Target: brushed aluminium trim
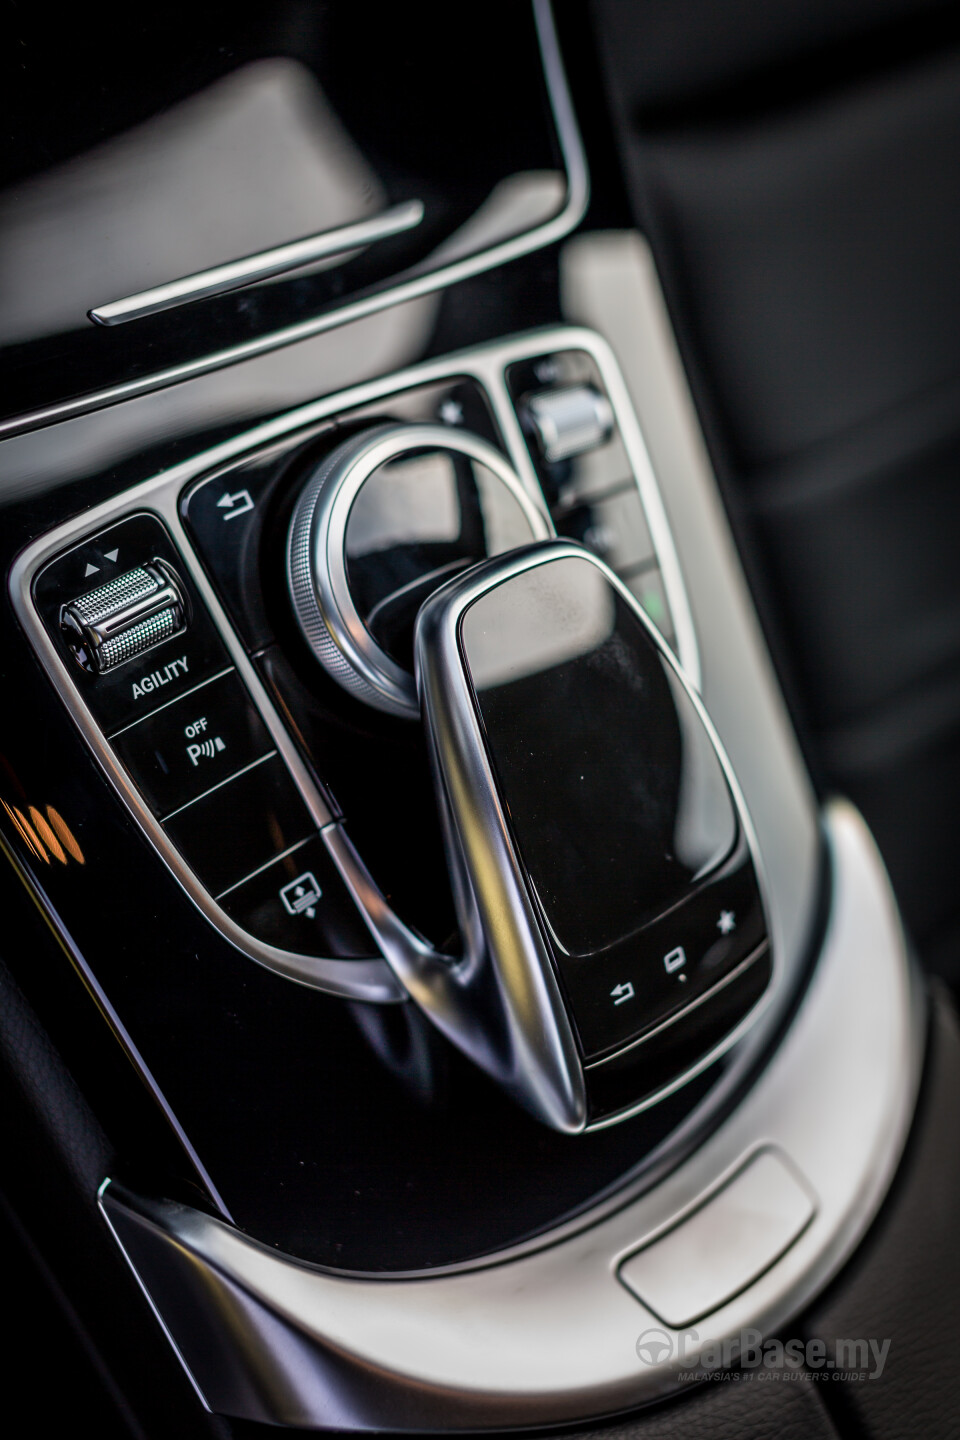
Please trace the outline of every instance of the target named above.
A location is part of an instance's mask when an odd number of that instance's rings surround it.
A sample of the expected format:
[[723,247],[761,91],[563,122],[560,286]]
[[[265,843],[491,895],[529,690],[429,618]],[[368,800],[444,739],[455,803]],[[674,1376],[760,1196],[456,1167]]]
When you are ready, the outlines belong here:
[[[602,560],[569,540],[553,540],[495,558],[448,582],[425,603],[418,618],[415,643],[417,679],[458,916],[468,952],[457,966],[381,948],[412,997],[446,1035],[544,1122],[569,1133],[606,1128],[652,1106],[699,1074],[729,1050],[770,1006],[783,981],[783,961],[774,946],[771,979],[763,995],[727,1036],[667,1084],[638,1102],[587,1125],[585,1072],[514,844],[483,737],[459,641],[461,618],[478,599],[518,576],[559,560],[576,558],[595,567],[638,619],[695,710],[713,746],[730,789],[739,826],[754,866],[768,933],[770,921],[762,859],[742,792],[712,722],[673,654],[630,591]],[[626,1043],[614,1054],[586,1067],[592,1070],[643,1044],[646,1036]]]
[[535,504],[499,450],[468,431],[434,424],[389,424],[348,439],[323,460],[301,492],[290,523],[287,553],[287,586],[305,639],[321,663],[339,684],[359,698],[391,714],[417,719],[420,713],[414,677],[377,644],[357,610],[347,577],[346,542],[350,512],[364,484],[380,466],[419,450],[448,451],[472,459],[496,476],[523,512],[532,539],[547,539],[554,531],[543,504]]
[[13,563],[8,581],[12,604],[47,673],[115,789],[131,809],[172,874],[200,910],[238,950],[279,973],[329,993],[382,1002],[407,998],[387,962],[296,957],[249,937],[209,896],[168,840],[93,719],[39,617],[32,600],[32,583],[39,570],[59,553],[126,515],[145,509],[159,517],[171,533],[184,566],[213,617],[225,645],[330,852],[383,953],[405,953],[410,964],[435,954],[390,910],[320,793],[228,618],[185,531],[179,512],[180,495],[193,481],[212,476],[232,462],[269,449],[279,440],[322,423],[337,413],[364,406],[419,385],[467,375],[485,388],[504,436],[508,458],[535,504],[543,505],[543,497],[504,379],[505,368],[516,361],[553,350],[582,349],[594,358],[607,389],[639,489],[673,619],[681,665],[694,687],[698,683],[699,663],[694,630],[674,544],[650,462],[613,354],[601,337],[581,327],[552,327],[443,357],[315,401],[233,437],[83,512],[29,545]]
[[0,439],[18,434],[139,396],[305,339],[400,303],[446,287],[558,241],[574,230],[585,214],[589,198],[589,178],[586,159],[567,82],[549,0],[532,0],[547,92],[567,176],[567,200],[561,212],[542,225],[467,258],[424,274],[416,274],[382,291],[347,304],[341,308],[201,358],[73,399],[55,403],[0,422]]
[[184,277],[91,309],[87,316],[93,323],[107,327],[122,324],[202,299],[236,290],[266,279],[278,276],[325,258],[336,256],[413,229],[422,222],[425,211],[422,201],[412,200],[397,205],[374,217],[326,231]]
[[[617,1282],[618,1265],[639,1248],[674,1229],[758,1153],[775,1147],[808,1187],[817,1212],[801,1235],[767,1270],[686,1333],[686,1356],[712,1355],[750,1326],[765,1335],[783,1332],[848,1260],[873,1219],[895,1173],[913,1114],[923,1055],[924,1002],[881,859],[858,813],[845,802],[832,802],[824,815],[833,879],[831,910],[818,965],[789,1029],[756,1085],[705,1142],[657,1184],[611,1212],[583,1215],[579,1228],[545,1235],[523,1253],[489,1257],[459,1271],[404,1278],[353,1277],[300,1263],[189,1207],[138,1198],[107,1182],[100,1193],[101,1212],[208,1407],[215,1412],[273,1423],[362,1432],[484,1429],[568,1423],[616,1414],[683,1389],[676,1358],[641,1364],[634,1347],[641,1333],[655,1327],[676,1347],[680,1337]],[[858,1095],[855,1124],[837,1096]]]

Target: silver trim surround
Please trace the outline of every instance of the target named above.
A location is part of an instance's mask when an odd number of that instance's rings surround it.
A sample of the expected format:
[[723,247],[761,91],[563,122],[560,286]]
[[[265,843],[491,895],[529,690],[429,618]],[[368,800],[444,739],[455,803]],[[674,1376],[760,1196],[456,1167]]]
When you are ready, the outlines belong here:
[[422,201],[413,200],[394,206],[377,216],[323,232],[199,272],[97,307],[87,313],[93,323],[107,327],[122,324],[202,299],[230,292],[269,278],[279,276],[322,259],[337,256],[413,229],[421,223],[425,212]]
[[[734,1341],[745,1327],[774,1334],[804,1309],[851,1255],[879,1208],[898,1164],[913,1113],[922,1062],[925,1006],[885,871],[869,833],[851,806],[835,801],[824,815],[833,875],[832,905],[819,963],[788,1031],[757,1084],[704,1143],[656,1185],[612,1212],[583,1215],[579,1228],[548,1234],[521,1254],[494,1256],[458,1272],[395,1279],[350,1277],[300,1263],[187,1206],[138,1199],[108,1182],[99,1195],[102,1214],[207,1407],[214,1412],[273,1423],[363,1432],[477,1429],[569,1423],[607,1416],[685,1389],[676,1359],[646,1365],[637,1358],[636,1342],[647,1328],[663,1329],[675,1348],[680,1337],[642,1305],[615,1277],[622,1261],[693,1214],[757,1153],[777,1149],[809,1191],[817,1212],[787,1250],[757,1278],[744,1274],[744,1287],[686,1334],[688,1358]],[[858,1095],[856,1125],[836,1096]]]
[[81,699],[72,676],[51,641],[32,601],[32,584],[37,574],[55,555],[122,517],[146,510],[158,516],[170,531],[185,567],[214,620],[232,662],[248,690],[369,929],[383,951],[412,964],[440,958],[389,909],[314,782],[222,606],[185,531],[179,512],[181,493],[195,481],[213,475],[232,462],[269,450],[277,441],[320,424],[336,414],[367,405],[419,385],[467,375],[483,385],[506,442],[507,457],[535,505],[543,505],[542,493],[504,379],[505,368],[514,362],[553,350],[582,349],[594,358],[611,401],[640,494],[673,619],[680,662],[694,688],[699,682],[699,661],[694,628],[674,544],[646,448],[612,352],[600,336],[586,329],[557,326],[448,356],[315,401],[213,447],[80,514],[29,545],[13,563],[8,582],[12,604],[47,673],[115,789],[135,815],[171,873],[208,920],[244,955],[292,979],[329,993],[383,1003],[408,998],[385,960],[344,960],[294,956],[250,937],[212,900],[164,834]]
[[561,240],[578,225],[586,211],[589,195],[589,180],[586,159],[568,87],[549,0],[532,0],[546,86],[567,175],[567,200],[562,210],[548,222],[491,248],[427,274],[418,274],[388,289],[312,319],[200,359],[169,368],[151,375],[0,421],[0,439],[37,428],[129,399],[291,344],[463,280]]
[[[443,1032],[543,1122],[568,1133],[605,1128],[652,1106],[708,1067],[740,1039],[770,1003],[782,980],[782,962],[774,951],[771,979],[764,993],[726,1037],[670,1082],[637,1102],[588,1125],[585,1074],[643,1045],[649,1034],[627,1042],[614,1054],[584,1066],[517,854],[482,734],[461,652],[460,627],[463,616],[479,598],[516,577],[556,561],[576,558],[596,568],[642,625],[687,696],[712,743],[731,792],[739,825],[756,872],[769,934],[770,925],[761,860],[746,805],[722,745],[703,706],[665,642],[629,590],[602,560],[569,540],[553,540],[491,560],[446,583],[421,607],[415,638],[417,681],[457,913],[467,953],[458,963],[383,949],[403,985]],[[747,960],[714,987],[719,992],[747,967]],[[689,1012],[684,1010],[650,1033],[654,1035]],[[713,990],[699,997],[689,1009],[709,1003]]]
[[287,580],[292,603],[306,641],[329,674],[350,693],[381,710],[405,718],[420,718],[415,678],[378,646],[357,610],[347,578],[346,543],[350,513],[363,485],[380,466],[419,450],[443,450],[471,458],[495,475],[520,507],[529,526],[531,539],[547,539],[554,530],[544,511],[532,501],[500,451],[468,431],[430,424],[389,424],[347,439],[322,461],[300,494],[290,524],[287,552]]

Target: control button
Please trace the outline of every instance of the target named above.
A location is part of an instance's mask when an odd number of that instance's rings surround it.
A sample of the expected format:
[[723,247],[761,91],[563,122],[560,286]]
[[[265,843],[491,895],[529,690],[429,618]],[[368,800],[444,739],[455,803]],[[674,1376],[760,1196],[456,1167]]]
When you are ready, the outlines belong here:
[[315,827],[279,755],[275,753],[249,765],[172,814],[164,823],[164,829],[208,890],[216,897],[308,837]]
[[261,940],[289,952],[332,958],[360,958],[377,956],[377,950],[332,861],[321,837],[316,835],[219,896],[219,904],[246,931]]
[[[34,583],[34,598],[49,635],[69,668],[81,697],[108,735],[233,664],[212,620],[163,524],[154,515],[136,514],[109,527],[55,558],[41,571]],[[131,649],[102,674],[81,667],[61,625],[68,611],[101,590],[112,590],[112,583],[160,564],[168,578],[174,575],[187,621],[186,629],[163,636],[138,653],[141,637],[125,633]],[[146,580],[132,582],[134,591],[149,600]]]
[[661,573],[657,568],[653,567],[622,576],[625,585],[637,599],[646,614],[668,644],[673,645],[675,640],[675,633]]
[[100,676],[183,631],[187,622],[183,595],[176,576],[159,558],[126,571],[84,593],[63,608],[61,624],[68,645],[82,668]]
[[[508,365],[505,378],[548,504],[566,508],[612,490],[632,477],[631,468],[597,364],[586,352],[568,351]],[[570,441],[569,445],[557,444],[561,437]]]
[[522,416],[527,428],[533,431],[544,459],[549,463],[556,463],[602,446],[613,435],[614,419],[609,401],[593,386],[579,385],[545,391],[528,397],[522,408]]
[[577,540],[618,572],[634,569],[655,560],[655,552],[639,493],[631,480],[624,488],[613,494],[555,515],[555,523],[559,534]]
[[703,885],[689,899],[626,940],[597,955],[583,958],[558,957],[581,1041],[588,1058],[627,1042],[705,993],[765,941],[766,930],[754,871],[741,843],[737,860],[728,864],[716,878]]
[[638,1042],[595,1061],[585,1068],[590,1120],[594,1121],[610,1116],[661,1090],[675,1078],[691,1069],[738,1025],[760,1000],[770,981],[772,970],[769,945],[763,945],[710,991],[702,1004],[684,1009]]
[[260,575],[260,544],[264,514],[274,487],[283,472],[275,454],[201,482],[188,492],[181,505],[182,518],[225,606],[248,649],[258,649],[272,640],[272,631],[265,612]]
[[163,704],[142,720],[136,721],[111,737],[113,746],[158,816],[164,817],[276,748],[238,675],[234,670],[198,686],[177,700]]

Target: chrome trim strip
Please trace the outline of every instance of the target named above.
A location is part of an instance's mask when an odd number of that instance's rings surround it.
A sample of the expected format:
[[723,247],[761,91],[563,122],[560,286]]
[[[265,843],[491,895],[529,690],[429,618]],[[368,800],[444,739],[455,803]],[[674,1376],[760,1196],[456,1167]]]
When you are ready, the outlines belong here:
[[365,869],[335,851],[333,817],[224,610],[185,531],[179,513],[180,494],[194,481],[213,476],[231,461],[270,449],[278,440],[327,420],[332,415],[380,400],[415,386],[466,374],[485,388],[504,434],[509,459],[533,500],[542,505],[543,498],[503,377],[508,364],[552,350],[583,349],[594,358],[611,399],[636,478],[674,622],[681,665],[695,688],[699,682],[699,663],[694,630],[673,541],[646,449],[612,351],[594,331],[556,326],[438,359],[302,406],[186,460],[79,515],[27,546],[11,567],[8,585],[13,607],[52,682],[96,756],[107,777],[135,815],[171,873],[208,920],[242,953],[292,979],[333,994],[380,1002],[405,1000],[406,995],[386,961],[300,958],[250,938],[207,894],[169,841],[86,708],[36,612],[31,593],[34,576],[56,554],[122,517],[144,509],[158,515],[172,535],[182,562],[211,613],[236,670],[246,686],[351,892],[362,901],[362,913],[378,944],[417,948],[433,955],[386,906]]
[[[612,1415],[683,1389],[676,1356],[679,1338],[615,1279],[619,1262],[680,1222],[763,1148],[776,1147],[813,1195],[817,1214],[789,1248],[758,1278],[686,1333],[686,1355],[715,1366],[720,1348],[750,1326],[765,1335],[781,1333],[848,1260],[875,1216],[898,1165],[914,1109],[923,1055],[924,1003],[885,871],[869,833],[852,806],[834,801],[824,815],[833,873],[832,906],[819,963],[790,1028],[755,1086],[704,1143],[652,1188],[620,1198],[619,1207],[585,1214],[577,1227],[543,1235],[520,1253],[496,1254],[458,1271],[405,1277],[349,1276],[300,1263],[187,1206],[140,1199],[109,1183],[100,1191],[101,1212],[211,1411],[255,1420],[354,1432],[460,1430],[565,1424]],[[635,1342],[650,1327],[665,1332],[669,1350],[657,1364],[640,1363]],[[856,1124],[836,1096],[858,1095]]]
[[323,232],[199,272],[97,307],[87,313],[93,323],[107,327],[122,324],[202,299],[239,289],[259,281],[278,276],[320,260],[364,247],[414,228],[422,222],[425,211],[422,201],[414,200],[394,206],[377,216]]
[[[194,1379],[170,1329],[154,1302],[150,1293],[140,1276],[134,1270],[133,1275],[138,1287],[160,1328],[184,1370],[185,1375],[205,1412],[212,1413],[205,1397]],[[100,1185],[97,1192],[98,1207],[105,1218],[104,1198],[111,1184],[110,1178],[106,1178]],[[107,1223],[114,1240],[118,1240],[116,1232],[108,1218]]]
[[402,281],[395,286],[315,318],[214,354],[68,401],[59,402],[0,422],[0,439],[40,427],[129,399],[282,347],[453,284],[558,241],[575,228],[585,214],[589,197],[589,181],[586,158],[567,84],[549,0],[532,0],[547,90],[567,174],[567,201],[558,215],[537,228],[456,263]]

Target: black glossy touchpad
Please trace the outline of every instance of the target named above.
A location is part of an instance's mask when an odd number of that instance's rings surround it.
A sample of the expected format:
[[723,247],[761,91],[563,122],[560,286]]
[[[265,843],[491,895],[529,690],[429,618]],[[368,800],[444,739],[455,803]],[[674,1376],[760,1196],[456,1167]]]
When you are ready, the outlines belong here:
[[460,645],[476,698],[496,777],[520,854],[558,949],[574,956],[590,955],[624,938],[687,894],[692,884],[719,865],[734,845],[738,828],[731,796],[714,746],[696,710],[642,622],[594,564],[573,555],[523,572],[480,597],[464,612]]

